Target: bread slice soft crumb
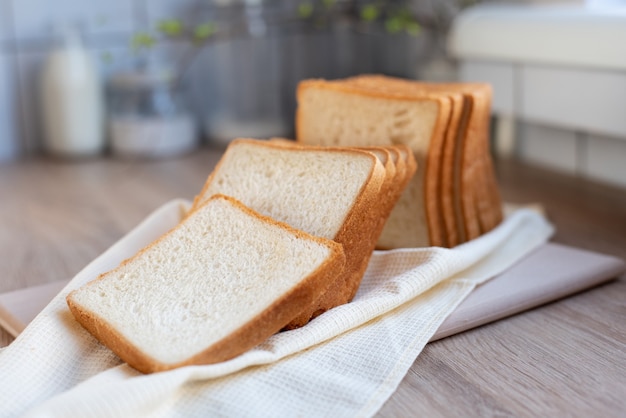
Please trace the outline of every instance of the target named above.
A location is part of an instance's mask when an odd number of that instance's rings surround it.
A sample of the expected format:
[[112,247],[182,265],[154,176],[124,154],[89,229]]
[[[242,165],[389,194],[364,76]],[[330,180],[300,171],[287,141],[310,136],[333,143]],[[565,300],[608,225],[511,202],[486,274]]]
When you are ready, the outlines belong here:
[[193,364],[208,364],[230,359],[257,345],[282,328],[305,307],[315,302],[342,270],[345,259],[341,245],[327,239],[315,237],[255,212],[230,197],[216,195],[197,207],[176,227],[113,270],[69,294],[67,300],[70,310],[81,324],[131,366],[143,372],[153,372]]

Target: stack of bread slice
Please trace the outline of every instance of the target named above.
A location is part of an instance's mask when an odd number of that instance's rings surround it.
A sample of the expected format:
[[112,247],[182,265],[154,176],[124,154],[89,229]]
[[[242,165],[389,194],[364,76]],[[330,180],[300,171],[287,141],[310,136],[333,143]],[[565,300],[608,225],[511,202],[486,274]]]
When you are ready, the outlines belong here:
[[392,212],[378,243],[378,247],[384,249],[403,247],[438,246],[452,247],[477,237],[498,225],[502,219],[501,203],[489,150],[489,124],[492,91],[489,85],[480,83],[427,83],[374,75],[366,75],[340,80],[306,80],[300,83],[297,94],[298,106],[296,123],[297,141],[302,144],[329,146],[380,146],[403,144],[410,147],[420,167]]
[[189,213],[178,226],[111,271],[69,294],[67,299],[70,309],[79,323],[130,365],[143,372],[160,371],[191,364],[208,364],[230,359],[255,346],[279,330],[303,326],[312,318],[336,306],[349,302],[355,295],[386,220],[416,169],[415,157],[406,146],[351,148],[302,146],[280,140],[270,141],[239,139],[231,143],[195,200]]
[[284,140],[262,141],[250,139],[237,139],[231,143],[193,204],[198,205],[215,194],[223,194],[235,197],[254,210],[314,235],[334,240],[342,245],[346,256],[346,266],[326,292],[317,302],[305,308],[284,327],[291,328],[303,326],[312,318],[336,306],[349,302],[355,295],[383,227],[394,205],[416,170],[414,157],[405,146],[373,147],[366,149],[331,147],[300,146]]

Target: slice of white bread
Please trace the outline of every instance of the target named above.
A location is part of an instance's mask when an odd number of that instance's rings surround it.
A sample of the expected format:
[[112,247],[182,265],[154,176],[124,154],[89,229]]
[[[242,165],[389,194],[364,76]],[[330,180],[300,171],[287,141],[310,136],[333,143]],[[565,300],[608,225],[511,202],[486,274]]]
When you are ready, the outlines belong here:
[[312,236],[253,211],[230,197],[214,196],[193,210],[180,224],[113,270],[69,294],[66,301],[78,322],[131,366],[145,373],[160,371],[193,364],[209,364],[230,359],[250,349],[284,327],[302,308],[312,304],[329,287],[345,263],[342,246],[330,240]]
[[296,141],[305,144],[327,146],[386,146],[398,144],[409,145],[419,167],[394,209],[385,227],[402,229],[382,233],[394,237],[393,247],[446,246],[446,240],[444,222],[439,200],[441,158],[446,131],[452,108],[451,99],[438,95],[417,95],[410,91],[399,92],[394,89],[387,90],[365,88],[343,80],[330,81],[317,79],[300,82],[297,93],[298,105],[296,117]]
[[290,328],[303,325],[312,317],[352,299],[361,281],[375,244],[371,231],[377,221],[380,192],[386,177],[386,171],[380,160],[372,153],[353,149],[328,149],[316,147],[302,147],[269,141],[248,139],[238,139],[231,142],[193,204],[198,205],[215,194],[224,194],[235,197],[256,211],[314,235],[334,240],[343,246],[346,257],[346,265],[344,271],[312,308],[303,307],[299,321],[290,323]]

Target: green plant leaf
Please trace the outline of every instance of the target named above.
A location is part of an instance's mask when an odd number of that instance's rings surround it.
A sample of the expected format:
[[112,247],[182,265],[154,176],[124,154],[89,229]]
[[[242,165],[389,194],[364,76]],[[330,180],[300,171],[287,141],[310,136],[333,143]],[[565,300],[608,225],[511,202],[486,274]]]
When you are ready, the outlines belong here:
[[399,17],[395,16],[387,19],[386,19],[385,23],[385,27],[388,32],[394,34],[400,32],[403,28],[403,23],[402,21]]
[[156,42],[155,38],[150,34],[145,32],[141,32],[134,35],[131,40],[131,46],[134,51],[137,51],[143,49],[149,49],[154,46]]
[[193,35],[194,41],[198,42],[202,42],[204,41],[217,32],[217,26],[212,22],[206,22],[195,27],[193,31]]
[[396,14],[397,17],[404,22],[406,22],[414,20],[411,11],[407,7],[403,7],[405,8],[400,9]]
[[178,36],[182,34],[184,27],[183,23],[177,19],[169,19],[158,22],[157,27],[159,31],[167,36]]
[[322,3],[326,9],[330,9],[331,8],[336,4],[336,0],[323,0]]
[[408,34],[412,36],[417,36],[420,34],[421,30],[421,25],[416,21],[410,21],[412,22],[407,22],[405,25],[405,29]]
[[376,5],[372,4],[367,4],[369,5],[366,5],[362,8],[360,13],[361,19],[367,22],[371,22],[377,19],[380,13],[379,9]]
[[312,3],[307,1],[308,2],[303,2],[299,4],[298,9],[298,17],[303,18],[303,19],[311,17],[313,13],[314,8]]

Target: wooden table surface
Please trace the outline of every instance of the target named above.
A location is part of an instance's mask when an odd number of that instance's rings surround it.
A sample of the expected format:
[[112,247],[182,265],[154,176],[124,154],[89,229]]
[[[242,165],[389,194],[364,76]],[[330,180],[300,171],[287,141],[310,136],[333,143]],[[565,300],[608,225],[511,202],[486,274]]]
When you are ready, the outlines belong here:
[[[622,277],[597,288],[513,317],[429,344],[415,362],[398,389],[378,413],[382,417],[417,416],[568,416],[593,417],[626,416],[626,278]],[[172,198],[181,197],[191,199],[200,189],[221,154],[219,150],[203,149],[184,157],[159,161],[132,161],[107,158],[69,162],[43,158],[0,166],[0,292],[70,278],[126,233],[154,209]],[[541,202],[558,230],[552,241],[626,258],[626,191],[601,185],[510,161],[500,161],[497,165],[503,199],[516,203]],[[12,338],[0,330],[0,347],[9,344]]]

